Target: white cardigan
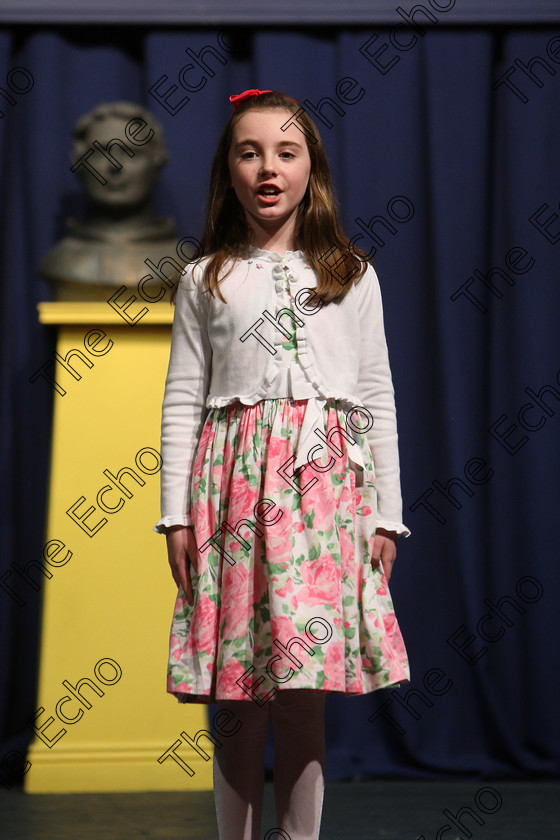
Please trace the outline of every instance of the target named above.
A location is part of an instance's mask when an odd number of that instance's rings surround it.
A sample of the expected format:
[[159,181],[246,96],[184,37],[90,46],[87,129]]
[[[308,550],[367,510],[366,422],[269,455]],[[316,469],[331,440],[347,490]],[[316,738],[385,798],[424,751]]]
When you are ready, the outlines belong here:
[[[364,406],[374,420],[366,434],[373,456],[377,503],[377,526],[408,537],[411,531],[403,524],[395,401],[384,327],[380,286],[374,267],[368,264],[366,272],[339,303],[315,306],[310,290],[318,284],[315,272],[307,265],[303,251],[288,251],[281,255],[252,246],[244,260],[238,258],[231,273],[219,285],[227,304],[202,292],[202,276],[208,257],[186,267],[179,281],[162,411],[161,438],[161,517],[152,530],[164,534],[172,524],[192,524],[186,508],[196,449],[208,408],[225,405],[236,400],[251,406],[266,398],[291,396],[308,401],[291,473],[312,459],[321,458],[324,464],[332,454],[323,436],[311,433],[322,427],[322,409],[328,397],[341,399],[347,412],[354,406]],[[299,365],[292,363],[288,372],[281,362],[282,353],[274,352],[288,336],[286,325],[292,328],[295,322]],[[363,467],[365,462],[359,444],[348,445],[350,459]],[[367,426],[367,415],[352,413],[353,428]],[[293,315],[289,316],[285,286],[289,283]]]

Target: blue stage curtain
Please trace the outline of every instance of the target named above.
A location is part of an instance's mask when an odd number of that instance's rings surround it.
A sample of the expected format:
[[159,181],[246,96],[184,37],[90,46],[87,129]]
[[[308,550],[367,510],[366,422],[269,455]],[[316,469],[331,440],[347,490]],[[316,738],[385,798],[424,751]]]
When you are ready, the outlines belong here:
[[[82,213],[84,204],[68,158],[74,121],[99,103],[126,99],[146,105],[162,123],[170,156],[158,193],[157,212],[175,217],[181,235],[199,237],[212,153],[230,109],[228,95],[251,87],[282,89],[314,113],[327,148],[346,232],[374,256],[384,298],[386,328],[397,401],[405,522],[414,534],[401,542],[390,588],[411,659],[412,685],[357,698],[329,697],[327,705],[328,775],[333,780],[359,775],[416,778],[460,776],[526,777],[558,774],[558,536],[560,452],[560,288],[558,284],[560,157],[560,28],[447,28],[442,14],[437,25],[424,29],[296,28],[81,27],[0,29],[0,91],[2,424],[1,693],[2,757],[12,750],[24,752],[32,734],[25,723],[35,709],[39,614],[42,590],[55,583],[30,566],[38,591],[9,565],[40,564],[44,541],[53,392],[44,380],[29,381],[54,350],[54,332],[38,324],[36,304],[52,296],[37,270],[40,260],[62,234],[64,217]],[[188,63],[182,77],[192,87],[162,98]],[[22,595],[23,605],[9,591],[11,584]],[[138,522],[149,534],[153,522]]]

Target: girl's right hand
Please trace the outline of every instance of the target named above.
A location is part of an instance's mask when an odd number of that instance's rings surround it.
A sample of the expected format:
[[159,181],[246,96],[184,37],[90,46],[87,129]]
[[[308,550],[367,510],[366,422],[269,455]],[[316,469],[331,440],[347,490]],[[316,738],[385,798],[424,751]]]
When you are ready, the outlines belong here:
[[168,558],[174,580],[178,588],[182,589],[190,606],[194,603],[191,581],[190,570],[192,558],[196,558],[197,546],[192,526],[177,525],[169,527],[166,535]]

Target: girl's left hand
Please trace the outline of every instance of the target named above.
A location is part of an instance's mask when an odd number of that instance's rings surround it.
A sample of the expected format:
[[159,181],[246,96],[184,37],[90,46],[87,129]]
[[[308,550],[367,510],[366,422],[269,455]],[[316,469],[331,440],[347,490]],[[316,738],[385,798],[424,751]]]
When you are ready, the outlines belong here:
[[379,567],[379,559],[381,559],[382,569],[385,573],[388,581],[390,580],[392,569],[397,554],[396,544],[398,537],[397,532],[392,531],[388,531],[382,528],[377,528],[374,539],[374,543],[371,561],[373,569]]

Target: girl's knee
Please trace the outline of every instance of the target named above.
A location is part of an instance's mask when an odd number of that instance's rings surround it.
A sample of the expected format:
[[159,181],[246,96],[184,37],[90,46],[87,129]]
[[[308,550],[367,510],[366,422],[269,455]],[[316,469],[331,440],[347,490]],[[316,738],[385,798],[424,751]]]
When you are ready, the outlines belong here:
[[271,705],[271,713],[273,725],[292,728],[299,731],[308,732],[312,729],[322,729],[324,724],[325,696],[323,692],[313,692],[301,689],[279,691]]
[[269,703],[262,707],[252,701],[230,700],[218,703],[219,711],[227,711],[230,716],[235,716],[232,720],[232,724],[237,719],[240,723],[244,736],[267,729],[270,721],[270,714]]

